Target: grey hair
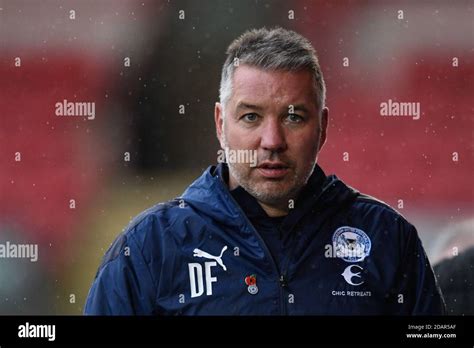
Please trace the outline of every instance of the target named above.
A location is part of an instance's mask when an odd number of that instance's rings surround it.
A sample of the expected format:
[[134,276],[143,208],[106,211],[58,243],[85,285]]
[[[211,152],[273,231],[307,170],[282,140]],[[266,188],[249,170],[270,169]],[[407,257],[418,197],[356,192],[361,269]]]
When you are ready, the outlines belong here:
[[230,44],[226,51],[227,57],[222,69],[220,88],[219,92],[220,102],[225,107],[232,93],[232,80],[234,72],[238,66],[244,64],[266,70],[274,70],[295,71],[306,70],[312,73],[316,105],[319,112],[325,107],[326,88],[316,52],[310,42],[304,37],[296,32],[278,27],[269,30],[265,28],[249,30],[244,33]]

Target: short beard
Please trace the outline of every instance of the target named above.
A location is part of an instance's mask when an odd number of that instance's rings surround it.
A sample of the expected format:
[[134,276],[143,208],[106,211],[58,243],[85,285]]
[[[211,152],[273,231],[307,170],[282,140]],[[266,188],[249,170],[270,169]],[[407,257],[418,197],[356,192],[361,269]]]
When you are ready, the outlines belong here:
[[228,163],[229,172],[241,187],[243,188],[251,195],[260,202],[271,206],[288,205],[289,199],[295,199],[306,184],[313,172],[315,167],[316,161],[311,162],[311,170],[306,173],[306,175],[302,176],[297,173],[294,174],[290,184],[291,188],[286,191],[281,191],[277,190],[271,191],[264,191],[256,189],[255,185],[252,185],[248,177],[241,172],[239,170],[234,163]]
[[[311,162],[310,170],[302,175],[298,173],[294,174],[290,184],[291,186],[290,190],[285,191],[277,190],[269,191],[271,190],[265,191],[257,190],[255,186],[249,181],[250,172],[239,170],[238,166],[244,164],[231,163],[227,163],[229,169],[229,173],[241,187],[257,200],[265,204],[273,206],[288,205],[289,200],[296,198],[300,191],[306,184],[313,172],[316,164],[316,159]],[[223,131],[223,142],[225,147],[230,149],[229,145]],[[265,160],[261,158],[257,161],[257,165]],[[270,160],[276,153],[270,155]],[[250,170],[257,170],[255,168]]]

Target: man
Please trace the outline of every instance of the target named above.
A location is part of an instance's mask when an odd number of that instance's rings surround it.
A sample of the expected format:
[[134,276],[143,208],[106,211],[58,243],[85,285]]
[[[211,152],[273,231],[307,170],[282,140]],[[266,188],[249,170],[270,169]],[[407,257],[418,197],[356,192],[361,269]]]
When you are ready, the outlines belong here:
[[415,228],[390,207],[347,186],[335,176],[326,176],[316,162],[318,154],[326,140],[328,110],[325,106],[325,85],[315,52],[308,40],[293,31],[276,28],[271,30],[263,29],[246,32],[229,46],[222,72],[219,103],[214,107],[217,134],[228,162],[209,167],[178,199],[156,206],[142,213],[113,244],[106,254],[89,294],[85,309],[85,314],[196,315],[294,315],[443,314],[443,300]]

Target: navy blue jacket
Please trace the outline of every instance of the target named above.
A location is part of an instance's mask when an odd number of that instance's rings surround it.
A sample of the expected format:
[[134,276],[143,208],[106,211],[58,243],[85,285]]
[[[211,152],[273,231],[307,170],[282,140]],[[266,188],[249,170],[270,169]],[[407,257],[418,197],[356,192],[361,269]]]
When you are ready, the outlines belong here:
[[398,213],[382,202],[361,193],[346,185],[334,175],[326,176],[318,165],[301,195],[291,205],[289,214],[273,226],[279,231],[280,249],[271,253],[255,224],[239,205],[228,189],[225,178],[226,164],[210,167],[178,198],[155,206],[140,214],[115,241],[106,253],[90,290],[85,307],[85,314],[110,315],[407,315],[433,315],[444,314],[444,302],[431,268],[415,228]]

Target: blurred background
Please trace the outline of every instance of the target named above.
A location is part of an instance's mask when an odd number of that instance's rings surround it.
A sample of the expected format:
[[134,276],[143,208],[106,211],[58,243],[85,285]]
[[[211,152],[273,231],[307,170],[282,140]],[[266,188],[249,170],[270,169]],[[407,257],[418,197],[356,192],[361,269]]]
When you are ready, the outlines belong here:
[[[104,252],[133,216],[150,206],[181,194],[204,169],[217,161],[218,144],[213,123],[213,107],[218,98],[220,73],[228,44],[247,29],[276,25],[297,31],[309,38],[318,52],[327,87],[327,105],[331,111],[328,139],[318,161],[327,174],[335,173],[347,183],[392,205],[416,226],[445,293],[450,314],[474,314],[474,256],[473,153],[474,1],[260,1],[256,0],[188,1],[99,0],[53,1],[2,0],[0,10],[0,243],[38,244],[38,262],[27,259],[0,258],[0,314],[81,314],[89,288]],[[390,100],[421,103],[421,117],[380,117],[380,103]],[[95,118],[55,116],[56,102],[95,102]]]

